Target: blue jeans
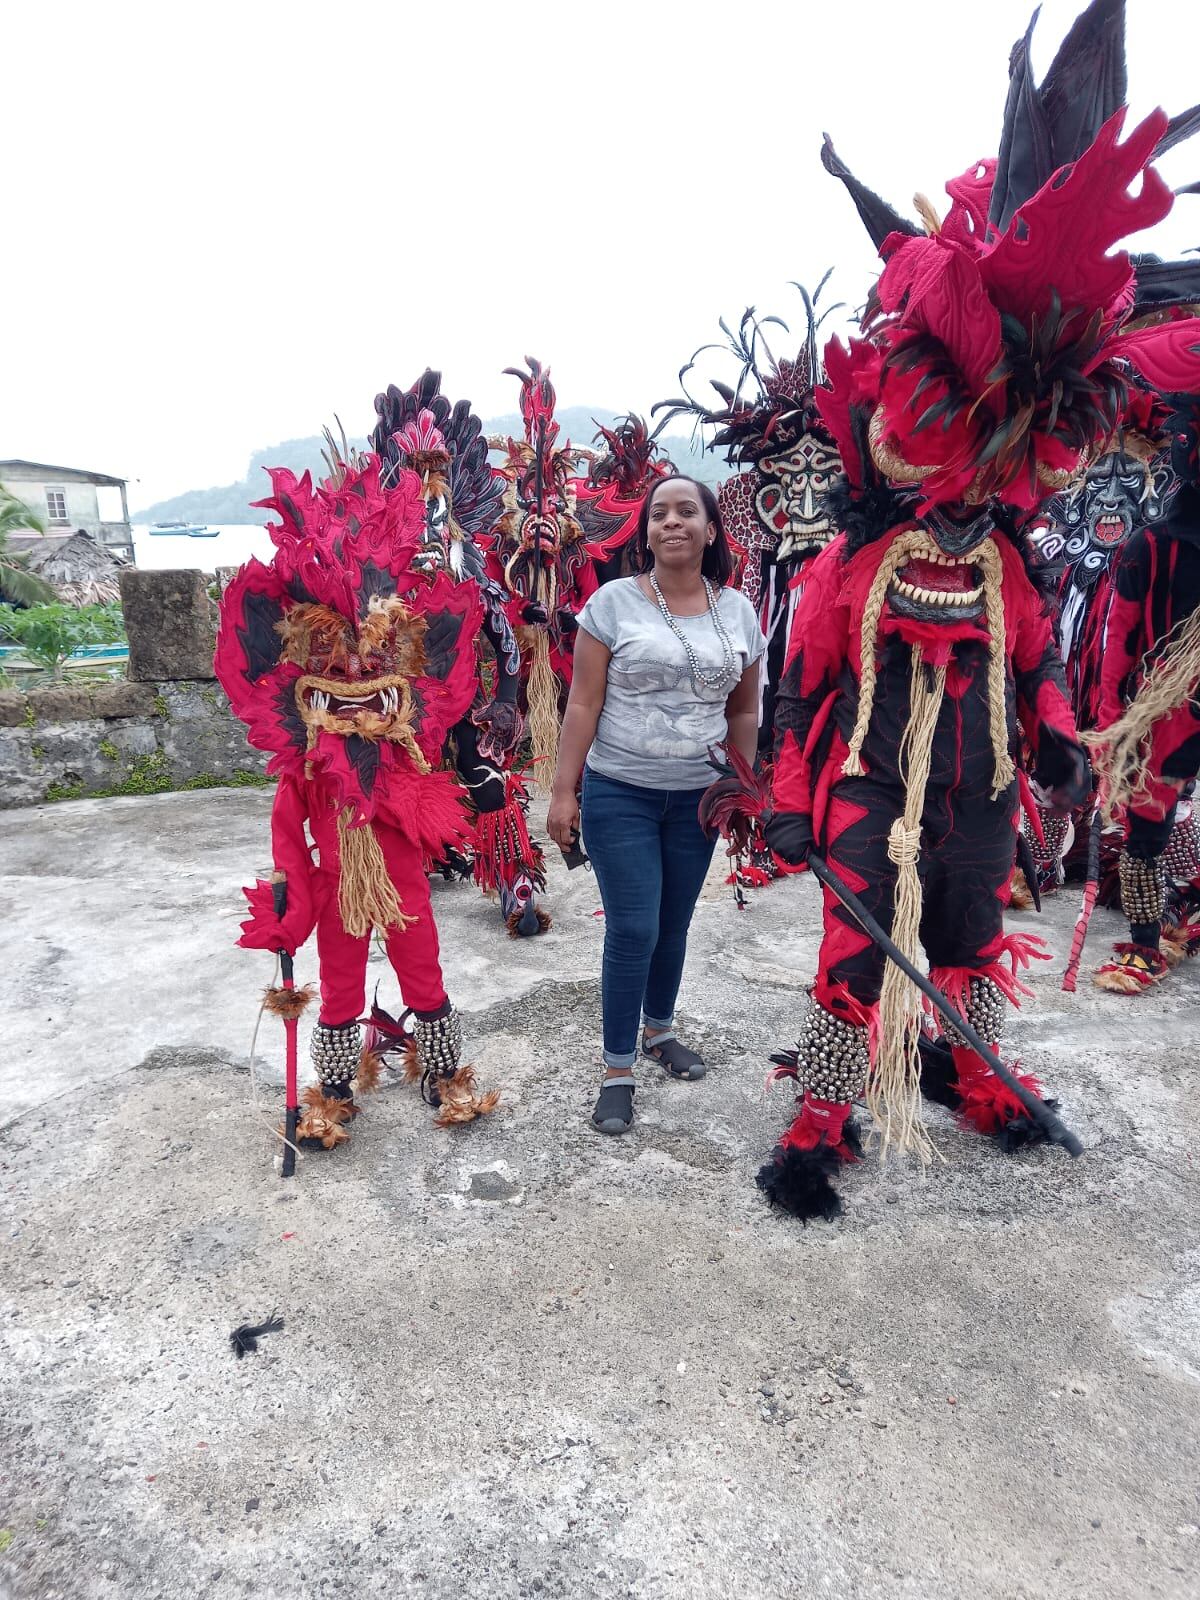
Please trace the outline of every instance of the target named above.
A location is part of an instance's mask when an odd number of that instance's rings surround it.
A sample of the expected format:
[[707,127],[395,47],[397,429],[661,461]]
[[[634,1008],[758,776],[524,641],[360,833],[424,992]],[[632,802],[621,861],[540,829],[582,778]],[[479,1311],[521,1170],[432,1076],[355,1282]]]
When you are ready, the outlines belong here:
[[602,963],[602,1010],[605,1065],[630,1068],[636,1060],[639,1018],[651,1027],[670,1028],[681,977],[691,916],[715,849],[700,827],[697,812],[702,790],[655,790],[608,778],[584,767],[581,814],[585,847],[594,867],[605,911],[605,932]]

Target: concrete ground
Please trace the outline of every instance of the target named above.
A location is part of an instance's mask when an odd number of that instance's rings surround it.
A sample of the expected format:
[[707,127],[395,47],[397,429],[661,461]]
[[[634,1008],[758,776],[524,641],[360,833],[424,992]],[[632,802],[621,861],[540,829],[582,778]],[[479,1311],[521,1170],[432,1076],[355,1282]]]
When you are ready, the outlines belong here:
[[[752,1177],[789,1115],[786,1091],[763,1095],[767,1052],[792,1037],[816,953],[816,888],[807,878],[772,886],[738,916],[716,869],[696,914],[679,1024],[713,1069],[694,1086],[643,1073],[636,1130],[622,1141],[599,1138],[587,1125],[598,1069],[599,901],[592,876],[551,865],[552,933],[531,943],[503,938],[497,913],[469,886],[434,886],[448,974],[483,1081],[503,1087],[502,1109],[469,1129],[439,1133],[414,1091],[391,1087],[370,1103],[347,1148],[308,1160],[288,1185],[271,1167],[283,1045],[280,1024],[263,1023],[257,1106],[247,1063],[268,957],[234,948],[241,885],[267,860],[269,793],[217,791],[0,813],[5,1050],[0,1065],[0,1594],[16,1597],[518,1596],[969,1600],[1182,1600],[1200,1593],[1200,1245],[1195,1164],[1200,965],[1136,1000],[1058,989],[1075,910],[1074,892],[1051,902],[1040,924],[1053,950],[1013,1031],[1024,1064],[1044,1076],[1088,1149],[1079,1162],[1044,1147],[1008,1160],[934,1108],[928,1116],[944,1159],[925,1175],[872,1158],[846,1176],[846,1218],[804,1230],[764,1205]],[[229,1351],[229,1330],[279,1309],[286,1327],[240,1363]],[[1118,932],[1103,910],[1093,919],[1091,958]]]

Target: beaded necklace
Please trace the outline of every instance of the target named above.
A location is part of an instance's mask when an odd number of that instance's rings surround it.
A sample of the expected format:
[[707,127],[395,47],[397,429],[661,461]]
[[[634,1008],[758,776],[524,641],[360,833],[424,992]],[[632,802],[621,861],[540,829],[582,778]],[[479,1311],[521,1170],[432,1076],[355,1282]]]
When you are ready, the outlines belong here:
[[722,646],[723,656],[722,666],[714,676],[708,676],[702,671],[691,643],[668,608],[652,569],[648,575],[658,608],[667,626],[684,648],[695,688],[719,689],[725,687],[736,673],[736,653],[721,620],[714,591],[708,579],[702,577],[709,615]]

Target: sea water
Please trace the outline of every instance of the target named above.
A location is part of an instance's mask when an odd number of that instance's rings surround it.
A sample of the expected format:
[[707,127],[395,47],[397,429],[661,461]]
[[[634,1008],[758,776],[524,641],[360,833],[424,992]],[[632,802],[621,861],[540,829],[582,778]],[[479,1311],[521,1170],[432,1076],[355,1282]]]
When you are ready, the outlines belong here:
[[197,569],[211,574],[218,568],[238,567],[253,556],[268,562],[275,550],[265,528],[257,525],[209,525],[210,531],[216,527],[216,537],[198,537],[179,534],[152,534],[148,525],[132,524],[132,533],[136,565],[143,569]]

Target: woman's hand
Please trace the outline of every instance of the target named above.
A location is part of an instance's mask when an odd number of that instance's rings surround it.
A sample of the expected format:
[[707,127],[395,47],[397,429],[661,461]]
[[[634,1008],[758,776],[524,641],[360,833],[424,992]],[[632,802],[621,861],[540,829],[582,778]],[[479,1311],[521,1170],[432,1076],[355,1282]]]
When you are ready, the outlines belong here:
[[552,839],[564,853],[568,852],[576,841],[580,827],[580,810],[578,801],[573,791],[562,793],[555,791],[552,795],[547,817],[547,829]]

